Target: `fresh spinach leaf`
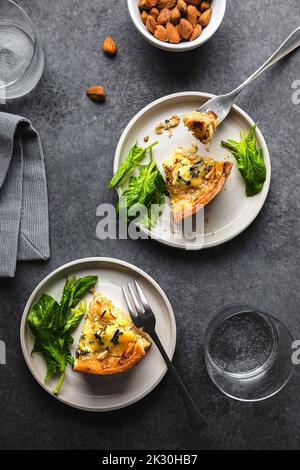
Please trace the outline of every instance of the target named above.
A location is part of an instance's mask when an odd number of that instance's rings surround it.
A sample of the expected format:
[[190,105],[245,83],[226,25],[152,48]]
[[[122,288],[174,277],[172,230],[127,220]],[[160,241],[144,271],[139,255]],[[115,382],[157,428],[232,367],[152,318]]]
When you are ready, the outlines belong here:
[[49,380],[55,373],[60,373],[59,381],[53,393],[58,394],[62,385],[65,375],[66,364],[74,365],[74,359],[70,351],[70,348],[74,340],[71,333],[79,324],[86,311],[86,301],[81,302],[76,309],[75,307],[89,290],[94,287],[98,280],[98,276],[88,276],[77,279],[75,276],[67,280],[64,288],[62,298],[60,304],[52,297],[47,294],[43,294],[40,299],[32,308],[28,316],[28,325],[35,338],[35,342],[32,352],[41,354],[46,362],[47,370],[45,381]]
[[85,294],[96,285],[98,278],[97,276],[88,276],[81,278],[77,278],[74,276],[67,280],[63,292],[62,298],[60,303],[61,307],[61,323],[65,323],[67,317],[71,309],[76,306]]
[[164,180],[156,165],[155,161],[151,159],[148,165],[139,165],[139,174],[130,178],[128,187],[121,196],[117,207],[120,216],[128,221],[135,219],[139,212],[141,216],[139,220],[143,225],[149,228],[155,224],[161,211],[161,207],[165,201],[165,196],[167,193]]
[[63,333],[64,332],[65,333],[73,330],[76,329],[84,315],[86,311],[86,300],[85,300],[75,309],[71,309],[71,315],[64,327]]
[[110,190],[111,190],[120,186],[125,182],[126,178],[138,165],[143,159],[148,151],[151,151],[154,146],[158,144],[157,141],[145,148],[140,147],[137,142],[130,150],[129,153],[125,159],[120,165],[117,171],[114,175],[110,181],[108,186]]
[[59,321],[60,315],[60,305],[51,296],[47,294],[43,294],[40,299],[38,303],[32,308],[28,317],[28,323],[31,330],[33,334],[40,330],[51,330],[57,327]]
[[262,149],[257,148],[255,133],[256,125],[253,125],[250,130],[247,137],[242,129],[241,134],[241,141],[228,140],[222,142],[223,147],[229,149],[237,160],[239,170],[246,183],[246,193],[248,197],[258,194],[263,188],[264,183],[266,179],[266,168]]

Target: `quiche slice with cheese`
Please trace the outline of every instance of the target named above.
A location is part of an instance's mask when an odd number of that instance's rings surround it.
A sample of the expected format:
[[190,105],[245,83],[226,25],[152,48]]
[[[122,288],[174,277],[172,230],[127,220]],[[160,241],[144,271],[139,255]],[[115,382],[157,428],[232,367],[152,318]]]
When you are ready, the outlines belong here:
[[186,150],[181,147],[177,148],[170,160],[164,163],[164,169],[166,176],[166,185],[170,195],[174,222],[178,222],[189,216],[193,215],[203,207],[209,204],[221,191],[232,169],[233,165],[230,161],[216,161],[209,157],[202,156],[197,154],[197,147],[194,145],[190,150]]
[[111,301],[99,292],[96,292],[89,306],[83,326],[81,335],[76,353],[76,358],[74,366],[75,371],[98,375],[109,375],[123,372],[131,368],[141,360],[145,355],[146,350],[151,346],[151,338],[142,330],[135,327],[129,315],[123,312],[120,307],[115,307]]
[[204,144],[209,144],[212,140],[215,131],[217,126],[217,115],[213,112],[203,113],[195,111],[185,115],[183,120],[185,125],[186,125],[196,139],[200,140]]

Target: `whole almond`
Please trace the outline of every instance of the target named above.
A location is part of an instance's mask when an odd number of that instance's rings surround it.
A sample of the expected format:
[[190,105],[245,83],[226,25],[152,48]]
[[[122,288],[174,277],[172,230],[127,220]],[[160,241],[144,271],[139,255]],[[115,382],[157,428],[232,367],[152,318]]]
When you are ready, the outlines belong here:
[[148,13],[145,11],[144,10],[141,14],[141,18],[143,23],[146,25],[147,17],[148,17]]
[[189,39],[189,41],[193,41],[194,40],[200,36],[202,32],[202,26],[199,24],[197,24],[194,28],[192,33]]
[[206,27],[210,21],[211,17],[211,8],[208,9],[202,13],[199,19],[199,23],[202,27]]
[[181,14],[181,15],[185,15],[187,8],[187,3],[183,0],[178,0],[177,3],[177,7],[179,10]]
[[171,20],[173,24],[175,24],[179,23],[179,22],[181,18],[181,14],[179,9],[177,8],[179,7],[175,7],[171,12]]
[[193,31],[193,27],[190,22],[183,18],[182,18],[177,26],[177,31],[178,31],[181,38],[185,40],[188,40],[190,37]]
[[154,34],[155,38],[159,40],[164,42],[168,42],[168,35],[167,31],[165,27],[161,25],[157,25],[154,31]]
[[146,27],[149,32],[153,34],[157,24],[155,19],[150,15],[148,15],[146,22]]
[[202,13],[203,12],[210,8],[210,2],[208,1],[202,1],[200,5],[200,9]]
[[202,0],[186,0],[187,3],[191,5],[198,6],[200,5]]
[[157,19],[157,24],[165,26],[171,19],[171,11],[167,8],[165,8],[161,10],[159,15]]
[[156,7],[158,0],[140,0],[139,3],[139,5],[140,9],[145,10],[150,10],[152,8]]
[[180,36],[176,28],[173,24],[169,22],[166,27],[167,32],[168,36],[168,41],[172,44],[178,44],[180,41]]
[[195,6],[191,5],[190,4],[187,8],[186,17],[187,20],[192,24],[193,28],[195,27],[199,16],[200,16],[200,13]]
[[154,18],[156,21],[159,15],[159,10],[156,8],[152,8],[149,13],[153,18],[154,16]]
[[111,36],[107,36],[103,44],[103,51],[107,54],[112,56],[116,54],[117,50],[117,46],[115,42],[112,38]]
[[172,9],[173,8],[176,6],[177,0],[159,0],[158,3],[157,7],[160,11],[161,10],[164,8]]
[[89,87],[86,91],[86,95],[93,101],[98,102],[102,102],[105,100],[106,96],[106,92],[104,88],[105,87],[99,86],[91,86],[93,87]]

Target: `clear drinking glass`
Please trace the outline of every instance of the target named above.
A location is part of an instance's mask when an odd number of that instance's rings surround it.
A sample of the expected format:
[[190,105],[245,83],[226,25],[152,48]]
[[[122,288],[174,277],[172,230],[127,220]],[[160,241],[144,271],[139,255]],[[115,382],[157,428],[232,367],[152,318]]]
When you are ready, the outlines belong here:
[[290,378],[293,370],[292,355],[292,348],[293,338],[285,326],[275,318],[250,306],[238,304],[233,304],[217,310],[210,319],[204,335],[204,344],[206,364],[211,379],[220,390],[229,397],[242,401],[257,401],[265,399],[279,392],[286,384]]
[[22,8],[10,0],[0,0],[0,99],[2,103],[9,100],[22,97],[30,92],[38,83],[42,75],[44,67],[44,58],[41,43],[29,17]]

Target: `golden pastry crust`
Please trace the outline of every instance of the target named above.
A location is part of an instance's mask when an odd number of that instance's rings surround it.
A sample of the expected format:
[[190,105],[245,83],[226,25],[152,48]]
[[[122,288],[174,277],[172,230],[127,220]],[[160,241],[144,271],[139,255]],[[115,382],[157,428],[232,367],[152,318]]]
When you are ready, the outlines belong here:
[[128,357],[117,357],[109,356],[105,359],[100,361],[95,356],[90,357],[86,357],[86,359],[76,359],[74,369],[75,371],[80,372],[96,375],[111,375],[123,372],[131,368],[139,362],[145,355],[145,350],[144,345],[138,341],[135,343],[130,343],[133,345],[133,349]]
[[185,115],[183,120],[185,125],[186,125],[196,139],[200,140],[203,144],[209,144],[212,140],[215,131],[217,126],[217,116],[214,112],[202,113],[195,111]]
[[178,222],[189,216],[193,215],[203,207],[207,205],[220,193],[234,165],[228,161],[224,162],[216,161],[209,157],[203,157],[192,152],[179,148],[175,152],[171,160],[164,164],[164,168],[166,176],[166,185],[170,195],[174,222]]
[[120,308],[114,306],[110,300],[100,293],[96,292],[90,305],[87,314],[82,330],[82,334],[78,346],[74,367],[74,371],[97,375],[109,375],[123,372],[131,368],[143,358],[151,344],[151,339],[143,330],[136,328],[128,315],[123,312]]

